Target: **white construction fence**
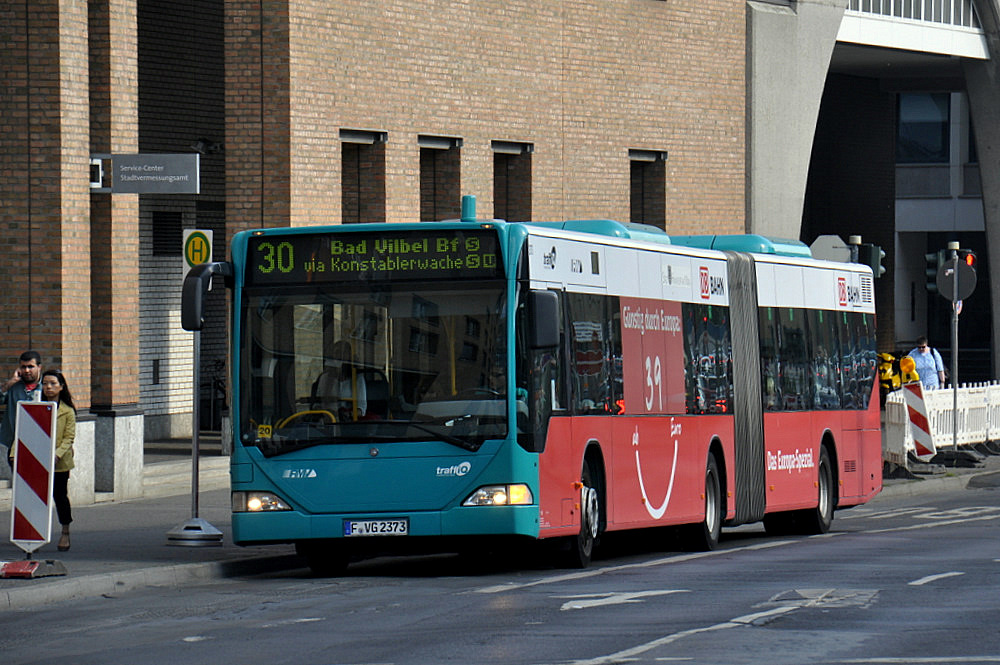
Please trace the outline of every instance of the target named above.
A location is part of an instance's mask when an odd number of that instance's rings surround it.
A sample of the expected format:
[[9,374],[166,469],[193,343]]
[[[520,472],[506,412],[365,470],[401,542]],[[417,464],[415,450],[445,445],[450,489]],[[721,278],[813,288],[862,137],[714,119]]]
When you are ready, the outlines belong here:
[[[962,385],[957,392],[957,436],[955,436],[953,412],[955,397],[951,388],[924,391],[924,400],[934,444],[938,451],[954,450],[955,444],[959,446],[978,444],[1000,439],[1000,384]],[[912,433],[902,390],[887,395],[883,417],[882,439],[883,445],[883,460],[906,467],[907,463],[907,453],[915,451]]]

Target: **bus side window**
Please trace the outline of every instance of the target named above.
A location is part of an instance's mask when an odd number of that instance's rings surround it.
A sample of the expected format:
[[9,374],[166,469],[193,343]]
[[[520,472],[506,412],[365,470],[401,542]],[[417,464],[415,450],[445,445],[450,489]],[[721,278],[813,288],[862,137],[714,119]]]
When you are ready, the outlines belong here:
[[810,374],[813,381],[813,408],[821,410],[841,409],[841,384],[838,358],[839,354],[838,328],[835,324],[835,313],[812,309],[807,312],[807,323],[809,332],[811,368]]
[[860,397],[860,409],[866,409],[872,394],[872,388],[877,368],[877,357],[875,323],[875,314],[863,313],[856,313],[855,315],[858,344],[858,390]]
[[836,318],[840,347],[840,366],[842,387],[843,409],[856,409],[859,403],[855,370],[854,364],[855,354],[854,346],[855,342],[851,322],[852,314],[847,312],[838,312]]
[[606,298],[602,295],[567,293],[565,297],[569,315],[569,351],[572,409],[576,414],[611,415],[613,401],[611,393],[612,365],[606,305]]
[[784,399],[783,410],[803,410],[810,407],[812,399],[812,382],[809,376],[809,361],[806,340],[805,310],[792,308],[779,308],[779,356],[781,360],[781,391]]
[[732,383],[731,346],[727,308],[714,305],[690,304],[686,303],[681,307],[684,321],[685,383],[686,413],[726,413],[730,408]]
[[761,358],[762,388],[762,399],[764,411],[778,411],[782,409],[782,400],[780,386],[780,362],[778,354],[776,310],[772,307],[760,307],[759,312],[759,338]]

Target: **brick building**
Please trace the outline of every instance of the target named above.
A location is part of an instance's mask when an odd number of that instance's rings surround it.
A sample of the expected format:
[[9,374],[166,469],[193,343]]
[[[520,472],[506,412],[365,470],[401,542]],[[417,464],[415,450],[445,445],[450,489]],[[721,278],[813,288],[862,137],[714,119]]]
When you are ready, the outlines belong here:
[[[814,131],[824,132],[819,144],[840,145],[844,124],[816,122],[842,8],[804,1],[791,13],[785,4],[643,0],[566,3],[555,0],[395,2],[295,0],[271,3],[242,0],[42,0],[0,3],[4,84],[0,141],[3,245],[9,258],[0,267],[8,297],[0,301],[0,358],[11,372],[20,351],[36,347],[49,367],[62,367],[93,435],[96,489],[127,495],[136,491],[131,477],[142,463],[142,439],[190,436],[193,370],[191,336],[179,328],[182,229],[211,228],[216,256],[226,255],[226,239],[241,229],[286,225],[457,218],[462,194],[476,194],[479,217],[551,220],[604,217],[657,224],[673,234],[758,232],[797,238],[851,217],[843,211],[816,222],[824,200],[838,200],[822,173],[809,175]],[[199,153],[202,187],[197,195],[91,193],[88,172],[91,154]],[[874,192],[873,234],[891,222],[891,183],[882,136],[851,164],[826,163],[845,181],[858,166],[876,173],[853,180]],[[225,362],[224,293],[214,292],[210,325],[203,334],[201,379],[207,387]],[[891,130],[891,97],[836,79],[862,110]],[[209,388],[201,394],[211,416],[205,426],[216,427],[222,399]]]

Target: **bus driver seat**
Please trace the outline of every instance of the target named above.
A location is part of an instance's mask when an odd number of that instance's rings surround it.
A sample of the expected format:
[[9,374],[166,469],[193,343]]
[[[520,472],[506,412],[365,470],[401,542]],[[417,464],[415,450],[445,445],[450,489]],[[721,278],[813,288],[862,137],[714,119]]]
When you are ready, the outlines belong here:
[[311,392],[312,408],[326,410],[336,415],[339,422],[352,422],[363,418],[368,411],[366,382],[363,373],[354,365],[350,363],[350,345],[342,341],[334,345],[332,357],[327,359],[327,368],[321,373],[313,384]]

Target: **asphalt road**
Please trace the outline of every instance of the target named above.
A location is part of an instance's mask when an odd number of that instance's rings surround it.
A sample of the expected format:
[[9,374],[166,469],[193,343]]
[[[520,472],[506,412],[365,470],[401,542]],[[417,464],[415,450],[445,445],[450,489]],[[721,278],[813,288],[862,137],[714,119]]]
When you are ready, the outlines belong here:
[[413,557],[375,560],[352,565],[346,578],[316,579],[300,568],[182,588],[156,588],[4,614],[0,642],[3,663],[101,664],[222,663],[397,665],[436,663],[545,665],[678,662],[703,664],[1000,663],[1000,490],[974,488],[913,497],[880,497],[868,505],[838,513],[830,535],[769,539],[758,526],[724,531],[721,549],[710,553],[671,552],[667,533],[606,539],[604,553],[589,570],[570,571],[528,566],[505,555]]

